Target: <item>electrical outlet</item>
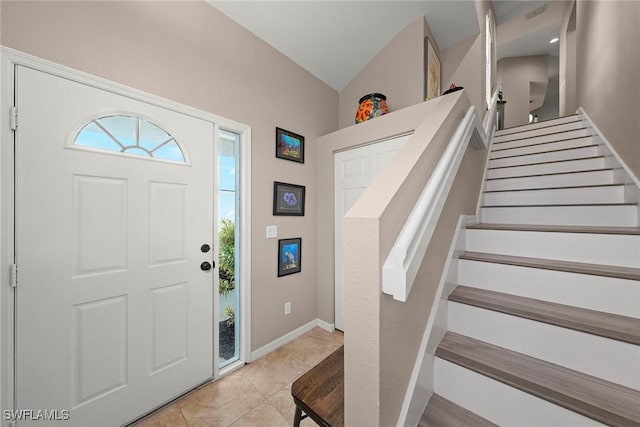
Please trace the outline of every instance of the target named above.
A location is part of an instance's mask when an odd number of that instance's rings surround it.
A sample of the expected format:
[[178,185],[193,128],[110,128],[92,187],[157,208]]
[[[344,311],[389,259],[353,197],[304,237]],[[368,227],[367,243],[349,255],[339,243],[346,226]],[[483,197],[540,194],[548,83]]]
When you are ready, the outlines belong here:
[[291,302],[286,302],[284,308],[284,314],[287,315],[291,313]]

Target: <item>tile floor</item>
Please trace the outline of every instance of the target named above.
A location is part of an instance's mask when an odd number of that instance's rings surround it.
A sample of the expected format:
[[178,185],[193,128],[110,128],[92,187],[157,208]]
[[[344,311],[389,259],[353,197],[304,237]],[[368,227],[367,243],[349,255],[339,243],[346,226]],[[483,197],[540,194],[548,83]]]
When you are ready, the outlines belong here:
[[[343,334],[339,332],[330,333],[320,328],[315,328],[280,348],[218,381],[207,384],[168,406],[150,415],[133,426],[138,427],[222,427],[226,426],[241,427],[257,426],[262,427],[292,427],[295,407],[290,391],[292,383],[300,376],[330,354],[343,343]],[[312,420],[304,419],[300,425],[305,427],[316,426]]]

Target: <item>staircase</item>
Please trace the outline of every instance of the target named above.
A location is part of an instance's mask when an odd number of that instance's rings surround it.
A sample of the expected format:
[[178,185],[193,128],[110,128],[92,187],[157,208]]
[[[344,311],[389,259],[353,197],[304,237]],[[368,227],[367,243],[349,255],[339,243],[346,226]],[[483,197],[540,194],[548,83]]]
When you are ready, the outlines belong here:
[[495,134],[491,148],[479,224],[468,226],[465,235],[465,251],[458,256],[458,281],[447,302],[448,330],[436,349],[434,367],[434,393],[420,421],[420,426],[549,426],[568,427],[604,425],[619,426],[640,426],[640,229],[638,225],[637,189],[608,153],[598,137],[577,115],[499,131]]

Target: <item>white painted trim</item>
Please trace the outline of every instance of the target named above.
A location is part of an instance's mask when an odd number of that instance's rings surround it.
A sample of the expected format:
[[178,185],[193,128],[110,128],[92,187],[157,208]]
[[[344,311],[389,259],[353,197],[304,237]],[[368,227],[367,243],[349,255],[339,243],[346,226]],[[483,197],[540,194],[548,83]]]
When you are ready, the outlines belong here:
[[475,213],[479,223],[483,221],[481,215],[482,211],[482,207],[484,203],[484,198],[483,196],[486,189],[488,168],[491,157],[491,152],[493,145],[494,141],[495,128],[491,134],[488,138],[488,148],[483,173],[481,180],[481,186],[478,198]]
[[[10,125],[10,115],[7,111],[14,105],[14,66],[3,50],[0,50],[0,140],[0,168],[1,172],[0,181],[0,273],[0,324],[2,328],[0,332],[0,358],[2,362],[0,366],[0,406],[3,411],[14,409],[14,350],[13,346],[14,338],[14,289],[10,287],[9,267],[14,263],[14,164],[14,135]],[[9,426],[10,422],[3,417],[1,422],[3,427]]]
[[278,338],[252,352],[250,360],[252,362],[266,355],[297,338],[308,332],[318,326],[318,320],[315,319]]
[[499,91],[497,86],[491,98],[491,104],[489,110],[485,114],[483,118],[483,129],[488,138],[492,137],[495,127],[494,125],[496,121],[497,107],[497,103],[498,95]]
[[317,326],[328,332],[333,333],[335,330],[335,326],[333,323],[329,323],[320,319],[316,319],[317,323]]
[[319,327],[328,332],[334,333],[335,329],[334,325],[317,318],[282,336],[252,352],[249,362],[252,362],[266,355],[310,331],[316,327]]
[[[251,330],[251,226],[251,127],[241,123],[155,95],[49,61],[0,45],[0,135],[3,142],[0,146],[0,199],[1,203],[0,218],[0,272],[7,272],[14,259],[14,167],[13,163],[14,153],[13,141],[14,137],[10,124],[10,115],[4,112],[13,106],[14,94],[15,66],[20,65],[146,103],[165,109],[214,123],[216,138],[218,129],[222,128],[240,134],[242,150],[241,155],[241,163],[244,167],[241,177],[241,186],[244,190],[241,200],[241,228],[247,231],[241,239],[241,256],[243,261],[240,273],[244,284],[244,293],[242,297],[241,332],[243,338],[240,353],[241,360],[248,361],[250,356]],[[14,291],[9,285],[9,274],[0,274],[0,385],[0,410],[14,409],[14,344]],[[214,353],[214,373],[219,373],[216,355]],[[9,421],[2,420],[0,425],[8,427]],[[214,331],[214,338],[218,335]]]
[[240,138],[241,140],[240,155],[241,162],[240,189],[240,203],[241,207],[240,216],[240,228],[241,232],[240,239],[240,298],[241,302],[240,331],[241,335],[240,354],[240,359],[246,363],[250,361],[251,355],[251,319],[252,307],[251,303],[252,275],[251,271],[252,259],[251,255],[252,251],[251,244],[252,246],[251,227],[252,222],[251,209],[251,179],[252,153],[251,149],[252,143],[251,128],[247,127],[241,134]]
[[[416,426],[433,392],[433,379],[432,375],[434,352],[436,346],[447,331],[446,300],[450,291],[446,285],[451,282],[457,282],[457,259],[456,252],[464,250],[464,234],[466,225],[477,222],[477,217],[461,215],[458,220],[454,234],[452,238],[446,261],[431,308],[418,352],[404,398],[397,426]],[[424,359],[431,359],[426,364]]]
[[587,122],[589,126],[593,128],[596,133],[601,139],[606,147],[617,161],[622,167],[634,184],[640,189],[640,181],[627,165],[611,144],[582,107],[579,107],[576,113],[584,118],[582,119]]
[[452,137],[400,232],[383,266],[382,275],[382,292],[393,296],[395,300],[406,302],[425,254],[445,202],[469,143],[477,147],[486,147],[486,136],[480,127],[475,112],[475,107],[471,106]]

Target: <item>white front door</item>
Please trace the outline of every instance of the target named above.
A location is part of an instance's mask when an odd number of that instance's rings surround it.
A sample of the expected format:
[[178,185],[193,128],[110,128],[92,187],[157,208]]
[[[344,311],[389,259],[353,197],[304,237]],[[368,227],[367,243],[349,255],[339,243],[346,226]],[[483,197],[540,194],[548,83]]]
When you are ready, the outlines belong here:
[[[212,263],[212,252],[200,250],[203,243],[213,247],[213,151],[214,123],[24,67],[16,67],[16,99],[19,121],[16,138],[16,260],[19,281],[16,290],[16,409],[69,411],[69,421],[18,422],[22,425],[114,426],[124,424],[213,376],[213,270],[200,269],[203,262]],[[78,131],[93,120],[88,128],[103,138],[106,145],[134,143],[141,145],[119,153],[84,147],[87,141],[74,141]],[[151,159],[144,150],[156,155],[178,147],[184,154],[185,162]],[[127,127],[127,119],[100,122],[99,118],[110,115],[132,117],[136,124],[133,131]],[[167,134],[174,138],[161,144]]]
[[335,328],[344,331],[344,284],[343,280],[344,264],[343,237],[343,217],[373,181],[402,147],[410,135],[400,137],[336,153],[334,165],[335,225],[335,319]]

